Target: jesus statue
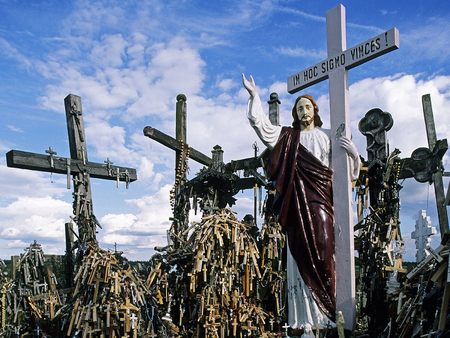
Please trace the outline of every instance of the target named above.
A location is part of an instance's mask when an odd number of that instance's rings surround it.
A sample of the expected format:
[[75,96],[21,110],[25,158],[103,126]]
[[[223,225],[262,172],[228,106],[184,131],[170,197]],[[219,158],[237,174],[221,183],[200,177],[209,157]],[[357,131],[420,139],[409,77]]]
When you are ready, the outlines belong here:
[[[332,187],[331,152],[330,130],[323,129],[318,107],[314,99],[309,95],[302,95],[297,98],[292,109],[293,122],[291,127],[273,126],[263,111],[261,101],[253,77],[247,79],[243,73],[242,78],[243,84],[250,95],[247,114],[250,123],[263,143],[272,151],[267,170],[276,193],[273,205],[273,211],[287,236],[287,270],[288,324],[293,330],[303,332],[303,337],[309,337],[312,329],[321,329],[326,327],[335,326],[336,301],[334,220]],[[340,146],[345,149],[350,159],[351,179],[356,179],[359,174],[360,161],[357,149],[349,138],[341,136],[339,140]]]

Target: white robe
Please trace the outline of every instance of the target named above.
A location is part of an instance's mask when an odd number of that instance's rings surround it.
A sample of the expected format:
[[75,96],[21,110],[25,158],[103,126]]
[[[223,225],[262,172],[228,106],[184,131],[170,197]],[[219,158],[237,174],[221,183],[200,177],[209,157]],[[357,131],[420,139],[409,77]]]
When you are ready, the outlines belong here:
[[[300,274],[296,263],[290,251],[287,243],[287,282],[288,304],[288,324],[291,328],[300,329],[323,328],[328,325],[335,326],[321,310],[313,298],[309,289],[303,280]],[[273,149],[277,143],[282,127],[272,125],[268,117],[264,114],[260,98],[257,94],[254,98],[250,97],[248,104],[248,109],[247,116],[251,125],[255,130],[260,139],[268,148]],[[328,168],[331,160],[331,148],[329,134],[330,131],[317,127],[309,131],[302,131],[300,134],[300,143],[304,146]]]

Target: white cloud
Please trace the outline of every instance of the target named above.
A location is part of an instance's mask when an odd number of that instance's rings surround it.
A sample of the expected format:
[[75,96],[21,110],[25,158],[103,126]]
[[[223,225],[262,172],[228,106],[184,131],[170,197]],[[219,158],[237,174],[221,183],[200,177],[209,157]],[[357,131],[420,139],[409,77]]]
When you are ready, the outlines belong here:
[[17,127],[13,125],[7,125],[7,128],[12,131],[15,132],[19,133],[23,133],[23,130],[22,129]]
[[410,55],[414,58],[419,57],[422,61],[429,60],[428,62],[445,62],[450,56],[450,47],[448,43],[450,39],[450,27],[449,20],[445,18],[434,17],[430,20],[423,22],[415,28],[409,31],[402,33],[402,48],[406,48],[411,51]]
[[166,232],[169,228],[171,223],[168,218],[171,216],[171,210],[169,200],[169,192],[172,186],[166,185],[153,195],[145,196],[138,199],[128,200],[127,202],[139,209],[135,214],[109,214],[102,217],[100,222],[103,228],[99,236],[100,241],[106,245],[111,245],[115,243],[125,246],[125,251],[133,257],[138,257],[142,258],[142,252],[137,256],[133,247],[147,248],[151,249],[155,246],[163,246],[167,245],[167,239]]
[[428,146],[421,100],[422,95],[430,93],[431,97],[438,140],[450,136],[450,117],[446,112],[446,108],[450,102],[450,76],[441,76],[427,79],[423,79],[419,76],[407,75],[396,75],[388,77],[366,79],[353,84],[350,88],[350,103],[352,112],[353,134],[359,138],[360,151],[365,150],[365,140],[357,129],[357,124],[367,111],[376,107],[388,112],[392,115],[394,122],[392,129],[387,133],[391,150],[398,147],[402,152],[401,157],[409,157],[414,149]]
[[233,79],[227,78],[226,79],[222,79],[218,81],[217,86],[220,90],[225,91],[227,91],[231,89],[236,87],[237,85]]
[[[8,196],[10,198],[16,198],[21,196],[38,197],[44,197],[48,195],[53,195],[62,196],[68,193],[68,191],[65,187],[66,178],[59,175],[52,175],[49,173],[41,173],[33,171],[14,168],[9,168],[6,166],[0,164],[0,185],[2,188],[2,197]],[[0,201],[4,200],[0,197]]]
[[92,62],[96,65],[101,68],[118,67],[122,66],[124,59],[127,43],[121,34],[115,34],[113,35],[107,35],[103,37],[101,41],[94,45],[91,51],[90,58]]
[[26,243],[30,243],[35,240],[39,243],[43,243],[52,247],[52,251],[59,251],[60,254],[64,251],[65,225],[72,213],[72,206],[66,202],[52,198],[48,197],[21,197],[4,207],[0,207],[0,217],[3,221],[0,225],[0,236],[8,248],[15,248],[19,245]]
[[30,60],[16,48],[10,43],[6,40],[4,38],[0,37],[0,53],[4,55],[9,58],[14,60],[28,69],[31,68],[32,64]]

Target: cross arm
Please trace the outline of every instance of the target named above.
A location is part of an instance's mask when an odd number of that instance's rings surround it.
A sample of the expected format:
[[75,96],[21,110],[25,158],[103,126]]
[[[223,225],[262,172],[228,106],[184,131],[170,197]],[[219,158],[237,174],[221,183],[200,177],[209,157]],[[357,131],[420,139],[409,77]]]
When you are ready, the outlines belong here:
[[[144,135],[152,139],[173,150],[182,151],[182,143],[175,139],[169,136],[155,128],[148,126],[143,129]],[[194,160],[206,166],[210,166],[212,162],[212,159],[195,149],[189,146],[189,157]]]
[[[119,180],[132,182],[137,179],[136,169],[132,168],[122,167],[112,165],[106,166],[107,165],[91,162],[87,162],[85,165],[82,160],[71,159],[56,156],[52,156],[52,161],[50,161],[50,156],[46,155],[33,153],[17,150],[11,150],[6,154],[7,166],[10,167],[63,174],[67,174],[68,170],[67,166],[70,160],[70,174],[75,174],[83,172],[87,172],[91,177],[112,180],[117,180],[117,169],[120,173]],[[123,173],[128,171],[128,178]]]

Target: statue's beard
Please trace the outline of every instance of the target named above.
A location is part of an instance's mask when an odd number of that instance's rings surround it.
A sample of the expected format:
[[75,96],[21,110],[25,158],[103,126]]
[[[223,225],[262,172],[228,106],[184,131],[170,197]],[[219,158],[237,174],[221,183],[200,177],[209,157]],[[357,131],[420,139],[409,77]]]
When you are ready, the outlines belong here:
[[314,121],[313,120],[312,118],[304,119],[303,120],[303,116],[302,119],[300,121],[301,124],[306,127],[310,125],[312,125],[310,124]]

